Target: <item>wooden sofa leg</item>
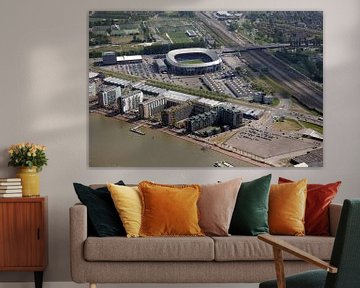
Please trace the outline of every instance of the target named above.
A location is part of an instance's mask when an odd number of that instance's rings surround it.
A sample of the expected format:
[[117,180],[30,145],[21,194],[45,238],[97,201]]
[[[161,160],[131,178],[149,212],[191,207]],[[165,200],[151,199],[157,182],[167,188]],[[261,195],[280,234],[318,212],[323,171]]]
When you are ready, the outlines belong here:
[[96,284],[94,283],[89,283],[89,288],[96,288]]

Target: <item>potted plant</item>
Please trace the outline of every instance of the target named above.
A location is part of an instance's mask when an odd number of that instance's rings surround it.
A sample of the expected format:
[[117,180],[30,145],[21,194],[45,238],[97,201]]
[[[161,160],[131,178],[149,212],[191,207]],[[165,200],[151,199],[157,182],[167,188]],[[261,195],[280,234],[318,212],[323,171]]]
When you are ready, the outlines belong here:
[[23,143],[17,144],[10,146],[8,150],[10,157],[10,161],[8,162],[8,166],[19,167],[17,177],[21,178],[22,186],[22,193],[24,197],[39,196],[40,192],[39,185],[39,176],[38,172],[41,171],[43,166],[47,165],[48,160],[45,153],[46,147],[43,145],[39,145],[27,142],[29,143]]

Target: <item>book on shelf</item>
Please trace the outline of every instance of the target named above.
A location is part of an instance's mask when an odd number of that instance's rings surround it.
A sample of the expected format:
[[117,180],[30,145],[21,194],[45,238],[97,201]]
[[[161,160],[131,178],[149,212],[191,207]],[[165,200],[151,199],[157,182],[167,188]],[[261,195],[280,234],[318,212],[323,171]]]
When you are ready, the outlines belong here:
[[22,193],[22,189],[8,189],[4,190],[0,190],[0,194],[11,194]]
[[0,183],[5,182],[5,183],[10,182],[21,182],[21,178],[0,178]]
[[21,182],[0,182],[0,187],[3,186],[16,186],[21,185]]
[[18,197],[22,197],[22,193],[0,193],[0,198],[7,198]]
[[15,186],[0,186],[0,194],[1,193],[2,193],[1,191],[6,190],[13,190],[22,189],[22,185],[19,185]]

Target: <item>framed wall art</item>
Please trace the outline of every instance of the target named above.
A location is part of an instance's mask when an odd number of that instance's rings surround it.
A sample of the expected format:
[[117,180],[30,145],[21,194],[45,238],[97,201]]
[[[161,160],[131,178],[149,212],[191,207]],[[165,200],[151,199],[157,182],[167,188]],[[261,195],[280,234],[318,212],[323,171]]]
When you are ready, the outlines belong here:
[[89,61],[89,166],[94,167],[268,167],[323,167],[323,11],[90,11],[88,19]]

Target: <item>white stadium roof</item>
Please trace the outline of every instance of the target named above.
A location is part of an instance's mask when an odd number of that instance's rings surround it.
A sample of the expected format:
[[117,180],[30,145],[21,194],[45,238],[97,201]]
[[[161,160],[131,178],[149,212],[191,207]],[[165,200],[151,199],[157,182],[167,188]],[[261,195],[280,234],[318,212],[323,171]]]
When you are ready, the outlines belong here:
[[129,56],[117,56],[117,62],[132,61],[141,61],[143,59],[141,55],[131,55]]

